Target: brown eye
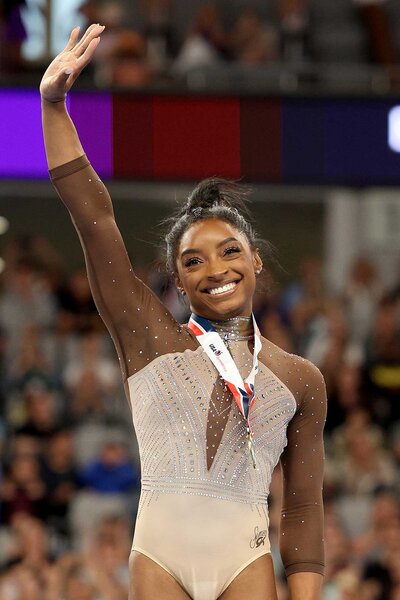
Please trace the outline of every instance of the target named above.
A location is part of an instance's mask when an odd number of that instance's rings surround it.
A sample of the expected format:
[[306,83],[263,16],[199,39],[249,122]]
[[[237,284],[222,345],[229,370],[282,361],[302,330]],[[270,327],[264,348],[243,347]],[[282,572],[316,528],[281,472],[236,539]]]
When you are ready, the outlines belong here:
[[194,265],[200,264],[200,259],[196,257],[193,257],[184,262],[184,266],[187,267],[196,266]]
[[240,248],[237,246],[232,246],[224,250],[224,255],[230,255],[228,254],[238,253],[240,252]]

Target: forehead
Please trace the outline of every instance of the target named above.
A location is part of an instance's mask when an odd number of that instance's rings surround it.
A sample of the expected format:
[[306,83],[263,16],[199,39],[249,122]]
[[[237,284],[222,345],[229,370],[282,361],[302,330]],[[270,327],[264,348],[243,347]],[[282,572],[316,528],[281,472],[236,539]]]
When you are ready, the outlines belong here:
[[180,241],[179,252],[183,251],[190,248],[203,249],[207,249],[213,246],[217,246],[222,241],[226,239],[233,238],[237,239],[243,244],[249,246],[246,235],[241,232],[232,224],[220,219],[205,219],[193,223],[184,233]]

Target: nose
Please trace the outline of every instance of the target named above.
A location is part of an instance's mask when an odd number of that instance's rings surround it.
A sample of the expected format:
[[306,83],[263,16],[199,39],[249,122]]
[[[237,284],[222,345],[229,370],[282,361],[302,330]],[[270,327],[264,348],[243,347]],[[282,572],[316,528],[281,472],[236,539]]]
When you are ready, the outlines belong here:
[[227,265],[222,262],[217,256],[216,258],[209,261],[208,266],[208,271],[207,276],[210,281],[219,281],[226,277],[228,270]]

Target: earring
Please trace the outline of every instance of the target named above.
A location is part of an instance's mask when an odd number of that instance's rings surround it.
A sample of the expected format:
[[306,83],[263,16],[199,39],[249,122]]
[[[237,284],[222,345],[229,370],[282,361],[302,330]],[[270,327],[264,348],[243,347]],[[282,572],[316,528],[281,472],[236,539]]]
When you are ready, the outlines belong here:
[[186,293],[183,288],[178,288],[178,290],[183,296],[187,294]]
[[255,272],[256,275],[260,275],[262,269],[261,268],[257,270]]

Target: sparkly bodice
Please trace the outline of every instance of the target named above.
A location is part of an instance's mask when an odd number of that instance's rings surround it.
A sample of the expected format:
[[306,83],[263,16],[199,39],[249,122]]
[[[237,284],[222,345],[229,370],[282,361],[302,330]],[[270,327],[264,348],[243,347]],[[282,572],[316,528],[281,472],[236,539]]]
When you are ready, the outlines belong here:
[[[129,385],[134,423],[141,455],[143,491],[163,493],[186,493],[206,495],[250,503],[266,503],[272,472],[286,444],[286,428],[296,409],[295,399],[286,386],[262,363],[257,377],[255,403],[251,413],[250,420],[254,434],[254,444],[258,469],[253,468],[247,448],[245,422],[224,382],[200,346],[194,350],[163,355],[129,379]],[[252,331],[248,321],[237,320],[216,324],[216,329],[225,340],[241,374],[245,378],[251,369],[252,359]]]

